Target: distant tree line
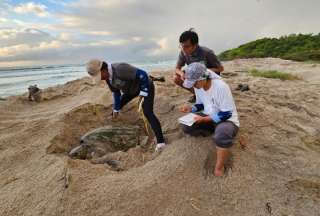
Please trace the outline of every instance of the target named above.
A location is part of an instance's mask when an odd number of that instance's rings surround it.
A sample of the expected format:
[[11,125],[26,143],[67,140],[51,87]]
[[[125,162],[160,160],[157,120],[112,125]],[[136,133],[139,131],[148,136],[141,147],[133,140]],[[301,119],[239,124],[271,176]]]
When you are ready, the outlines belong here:
[[292,34],[287,36],[283,36],[279,38],[265,38],[250,42],[242,45],[236,48],[222,52],[218,57],[222,60],[231,60],[239,58],[255,58],[274,57],[291,60],[300,61],[320,61],[320,33],[316,35],[310,34]]

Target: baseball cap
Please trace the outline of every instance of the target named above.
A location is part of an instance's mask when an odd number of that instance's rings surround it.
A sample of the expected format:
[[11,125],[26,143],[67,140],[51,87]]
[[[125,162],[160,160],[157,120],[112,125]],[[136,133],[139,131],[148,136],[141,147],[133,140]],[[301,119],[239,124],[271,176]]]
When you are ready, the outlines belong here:
[[183,83],[183,86],[186,88],[192,88],[196,82],[196,81],[206,79],[206,73],[207,69],[205,65],[204,65],[200,63],[196,62],[188,65],[185,70],[185,79]]
[[94,83],[99,83],[101,80],[101,68],[103,63],[104,62],[98,59],[93,59],[89,61],[86,66],[88,74],[92,77]]

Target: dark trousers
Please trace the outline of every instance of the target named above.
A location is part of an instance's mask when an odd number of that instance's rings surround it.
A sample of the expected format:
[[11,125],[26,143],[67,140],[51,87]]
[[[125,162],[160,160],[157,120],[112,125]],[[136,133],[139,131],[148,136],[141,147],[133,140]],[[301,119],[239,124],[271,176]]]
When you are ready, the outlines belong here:
[[[149,91],[148,96],[144,98],[143,105],[142,103],[143,112],[151,127],[156,137],[157,141],[157,143],[164,143],[164,139],[163,134],[161,127],[161,125],[153,110],[154,104],[155,89],[154,85],[152,81],[150,81],[149,84]],[[138,96],[139,95],[135,95],[123,94],[121,97],[121,108],[124,106],[134,98]]]
[[210,123],[202,123],[198,124],[196,123],[191,126],[188,126],[181,124],[182,129],[185,133],[190,135],[193,136],[208,136],[212,134],[213,134],[212,138],[215,145],[221,148],[230,148],[233,144],[233,142],[238,132],[238,128],[233,122],[227,121],[225,121],[218,124]]

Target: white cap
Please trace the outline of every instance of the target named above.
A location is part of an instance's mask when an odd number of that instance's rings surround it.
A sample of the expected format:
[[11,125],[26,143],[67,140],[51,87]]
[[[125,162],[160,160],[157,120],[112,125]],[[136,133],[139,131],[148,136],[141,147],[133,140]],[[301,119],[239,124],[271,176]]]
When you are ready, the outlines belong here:
[[89,61],[86,66],[88,74],[93,78],[93,82],[95,83],[99,83],[101,80],[101,68],[103,63],[104,62],[98,59],[93,59]]

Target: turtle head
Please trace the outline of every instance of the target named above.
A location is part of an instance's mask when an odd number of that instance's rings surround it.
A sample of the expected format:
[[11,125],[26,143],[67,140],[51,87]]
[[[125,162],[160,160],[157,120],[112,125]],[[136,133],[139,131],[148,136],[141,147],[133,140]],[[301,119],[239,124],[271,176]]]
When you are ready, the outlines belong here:
[[80,145],[74,148],[69,152],[69,156],[72,158],[83,159],[81,160],[87,159],[87,156],[89,152],[89,146],[83,143],[80,144]]

